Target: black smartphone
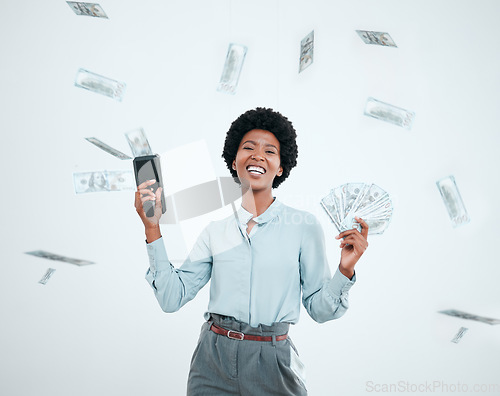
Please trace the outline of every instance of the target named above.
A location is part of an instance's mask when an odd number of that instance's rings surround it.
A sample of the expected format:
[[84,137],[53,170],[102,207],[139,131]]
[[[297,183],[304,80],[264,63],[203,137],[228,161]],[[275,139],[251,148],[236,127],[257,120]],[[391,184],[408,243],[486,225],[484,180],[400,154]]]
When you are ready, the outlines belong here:
[[[163,186],[160,162],[160,156],[157,154],[151,155],[135,157],[133,161],[136,183],[137,186],[146,181],[154,179],[157,181],[148,187],[155,193],[158,187],[162,187],[161,199],[162,209],[162,213],[166,213],[166,205],[163,190]],[[154,217],[155,202],[153,201],[144,201],[143,207],[147,217]]]

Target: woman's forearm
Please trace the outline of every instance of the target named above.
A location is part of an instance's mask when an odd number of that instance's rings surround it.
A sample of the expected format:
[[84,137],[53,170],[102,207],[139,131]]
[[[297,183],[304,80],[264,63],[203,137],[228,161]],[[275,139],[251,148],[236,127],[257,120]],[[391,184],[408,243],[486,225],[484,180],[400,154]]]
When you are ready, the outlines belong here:
[[145,228],[146,239],[147,243],[151,243],[158,239],[162,237],[159,225],[158,224],[153,226]]

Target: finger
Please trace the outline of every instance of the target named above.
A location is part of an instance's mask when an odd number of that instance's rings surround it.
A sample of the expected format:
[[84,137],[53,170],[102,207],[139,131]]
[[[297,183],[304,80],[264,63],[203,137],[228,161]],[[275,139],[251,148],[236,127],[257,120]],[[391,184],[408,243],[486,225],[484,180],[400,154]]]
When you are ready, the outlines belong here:
[[358,233],[347,236],[343,241],[346,242],[346,241],[352,244],[359,244],[363,246],[368,246],[368,243],[364,236],[358,232]]
[[147,197],[142,197],[141,200],[142,204],[144,204],[144,202],[149,201],[155,201],[156,199],[156,197],[146,196]]
[[[138,191],[136,191],[135,194],[135,202],[134,204],[136,208],[142,208],[142,205],[144,201],[150,199],[150,198],[155,199],[155,195],[140,195],[142,194]],[[149,199],[144,199],[147,198]]]
[[141,195],[139,191],[136,191],[135,194],[135,200],[134,205],[136,208],[137,210],[139,207],[140,204],[141,206]]
[[335,237],[336,239],[345,238],[347,236],[355,233],[359,233],[360,232],[356,229],[351,229],[344,231]]
[[356,216],[355,218],[361,226],[362,227],[361,232],[361,233],[365,239],[366,239],[368,235],[368,231],[369,227],[367,223],[361,218]]
[[138,189],[142,189],[146,188],[151,185],[157,182],[156,181],[155,179],[154,179],[150,179],[152,180],[148,180],[142,183],[138,186]]
[[[363,220],[360,218],[356,217],[354,218],[359,219],[359,222],[362,227],[362,232],[360,233],[355,225],[354,228],[342,232],[334,238],[338,239],[343,238],[344,238],[348,235],[354,234],[363,235],[366,240],[368,233],[368,224]],[[364,231],[366,234],[365,236],[363,233]],[[364,225],[361,224],[363,223]]]
[[354,233],[354,235],[350,235],[344,238],[342,242],[351,243],[357,241],[357,239],[355,235]]
[[160,215],[161,217],[162,211],[161,192],[162,191],[161,187],[157,189],[156,194],[155,213],[156,215]]
[[140,189],[144,189],[149,186],[155,183],[156,181],[155,179],[151,179],[151,180],[146,181],[142,183],[138,186],[138,190]]
[[162,187],[158,187],[158,189],[156,191],[155,195],[157,200],[161,200]]
[[154,192],[147,188],[144,188],[141,190],[138,191],[143,195],[149,194],[150,195],[155,195],[155,193]]
[[136,192],[135,195],[135,207],[137,212],[143,223],[146,218],[146,214],[145,214],[143,206],[143,202],[139,192]]
[[352,235],[342,241],[340,247],[342,247],[346,245],[352,245],[356,251],[362,252],[361,253],[361,254],[366,250],[368,246],[368,242],[360,235]]
[[148,195],[155,196],[154,192],[149,189],[142,189],[138,191],[143,195]]
[[350,236],[348,236],[341,241],[340,246],[341,247],[343,247],[349,245],[354,245],[355,240],[354,237]]
[[348,250],[350,250],[354,249],[353,245],[346,243],[342,242],[339,246],[342,250],[343,249],[347,247]]

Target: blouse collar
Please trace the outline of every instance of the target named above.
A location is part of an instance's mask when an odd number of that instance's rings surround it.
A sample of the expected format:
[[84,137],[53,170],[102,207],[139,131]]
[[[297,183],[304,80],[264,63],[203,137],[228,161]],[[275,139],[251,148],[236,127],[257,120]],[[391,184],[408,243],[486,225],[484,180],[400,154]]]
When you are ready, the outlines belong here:
[[[277,216],[282,205],[275,197],[271,205],[267,208],[265,212],[258,216],[253,219],[254,223],[263,224],[268,222]],[[240,224],[245,225],[253,218],[253,214],[249,212],[241,206],[240,207],[237,212],[237,216]]]

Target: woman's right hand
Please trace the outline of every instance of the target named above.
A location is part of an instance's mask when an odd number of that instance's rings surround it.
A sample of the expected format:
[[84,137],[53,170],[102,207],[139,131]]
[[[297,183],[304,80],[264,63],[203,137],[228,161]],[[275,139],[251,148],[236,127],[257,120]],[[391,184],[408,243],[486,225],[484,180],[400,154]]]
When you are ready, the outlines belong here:
[[[136,210],[140,217],[146,229],[154,228],[158,228],[160,218],[162,214],[162,206],[161,199],[162,187],[157,187],[156,194],[148,187],[157,182],[153,179],[142,183],[138,187],[135,193],[135,206]],[[155,203],[154,216],[150,217],[147,217],[143,207],[143,203],[147,201],[154,201]]]

